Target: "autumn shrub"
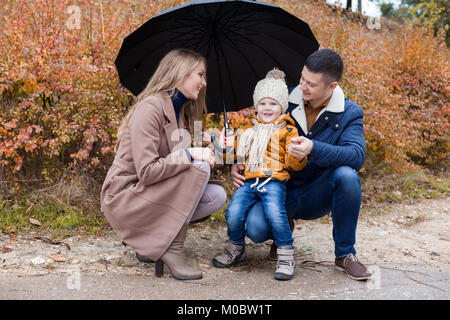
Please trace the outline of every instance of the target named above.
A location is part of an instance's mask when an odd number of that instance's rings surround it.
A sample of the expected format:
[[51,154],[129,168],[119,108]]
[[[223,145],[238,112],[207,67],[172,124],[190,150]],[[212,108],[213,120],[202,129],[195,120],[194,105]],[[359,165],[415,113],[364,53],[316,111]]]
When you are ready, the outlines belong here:
[[347,97],[359,104],[365,111],[364,121],[367,153],[365,169],[371,170],[400,172],[424,168],[437,169],[448,169],[448,162],[450,79],[450,54],[446,47],[444,34],[440,34],[436,37],[431,29],[409,26],[391,30],[382,24],[380,29],[368,30],[366,18],[330,7],[318,1],[312,6],[306,2],[285,1],[287,9],[309,23],[322,48],[330,48],[342,54],[345,64],[345,70],[341,84]]
[[[63,172],[80,170],[96,173],[100,181],[112,160],[117,128],[127,109],[133,102],[133,96],[120,85],[114,61],[124,37],[158,12],[188,1],[139,1],[135,0],[93,1],[86,0],[72,1],[24,0],[12,2],[0,0],[1,25],[0,38],[0,176],[2,180],[14,181],[32,179],[54,182]],[[399,30],[368,30],[362,17],[351,17],[339,10],[332,9],[321,1],[270,1],[309,23],[322,48],[333,48],[343,56],[346,67],[341,84],[347,96],[364,108],[367,149],[366,170],[404,170],[415,168],[448,168],[448,159],[450,57],[442,34],[434,36],[432,30],[415,27],[405,27]],[[238,127],[248,120],[248,111],[228,115],[232,126]],[[218,123],[210,122],[209,126],[221,127]]]

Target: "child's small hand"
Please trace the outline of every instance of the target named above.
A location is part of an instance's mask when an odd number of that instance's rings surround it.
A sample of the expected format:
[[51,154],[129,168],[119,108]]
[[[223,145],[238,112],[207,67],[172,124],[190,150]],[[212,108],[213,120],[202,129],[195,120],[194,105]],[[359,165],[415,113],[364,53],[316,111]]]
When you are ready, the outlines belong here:
[[233,134],[235,132],[231,129],[229,129],[225,140],[225,128],[223,128],[220,135],[218,143],[223,149],[230,148],[234,148],[235,138]]
[[236,189],[244,185],[245,178],[246,177],[241,174],[241,170],[244,170],[244,165],[240,164],[233,164],[231,167],[231,175],[233,184]]

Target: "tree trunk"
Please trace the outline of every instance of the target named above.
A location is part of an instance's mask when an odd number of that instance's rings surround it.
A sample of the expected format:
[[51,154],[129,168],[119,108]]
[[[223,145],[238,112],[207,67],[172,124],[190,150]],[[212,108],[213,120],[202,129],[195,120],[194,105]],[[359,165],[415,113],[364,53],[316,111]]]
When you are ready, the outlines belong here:
[[362,0],[358,0],[358,8],[357,8],[359,13],[363,14],[362,13]]
[[346,9],[347,10],[351,11],[352,9],[352,0],[347,0],[347,4]]

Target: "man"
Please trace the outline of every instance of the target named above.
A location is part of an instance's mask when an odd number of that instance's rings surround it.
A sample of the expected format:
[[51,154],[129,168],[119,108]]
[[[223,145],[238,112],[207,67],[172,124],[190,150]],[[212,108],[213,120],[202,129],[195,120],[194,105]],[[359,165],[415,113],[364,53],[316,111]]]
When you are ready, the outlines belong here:
[[[334,50],[322,49],[309,56],[302,71],[300,84],[289,92],[289,111],[295,120],[300,137],[291,140],[289,151],[293,156],[299,158],[308,157],[307,165],[303,170],[292,173],[287,185],[286,208],[289,218],[307,220],[319,218],[332,211],[333,237],[335,244],[335,267],[347,273],[349,277],[358,280],[367,280],[371,275],[367,269],[356,257],[356,251],[354,247],[357,222],[361,203],[361,186],[357,171],[363,166],[365,154],[365,142],[363,128],[363,110],[353,102],[345,98],[342,90],[338,84],[344,69],[342,58]],[[249,212],[246,222],[246,234],[253,242],[262,242],[272,238],[270,227],[266,221],[262,205],[258,202]],[[232,167],[231,173],[235,187],[243,185],[244,177],[240,175],[241,165],[235,163]],[[271,250],[272,255],[276,248],[273,244]]]

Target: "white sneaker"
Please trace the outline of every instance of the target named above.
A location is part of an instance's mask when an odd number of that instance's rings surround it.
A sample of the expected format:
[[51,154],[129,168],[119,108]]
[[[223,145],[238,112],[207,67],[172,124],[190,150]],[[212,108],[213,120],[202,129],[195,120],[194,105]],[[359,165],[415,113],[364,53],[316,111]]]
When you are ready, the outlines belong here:
[[292,279],[295,271],[296,265],[294,259],[294,248],[288,249],[278,248],[277,251],[278,260],[277,261],[277,267],[274,276],[275,279],[280,280],[288,280]]

